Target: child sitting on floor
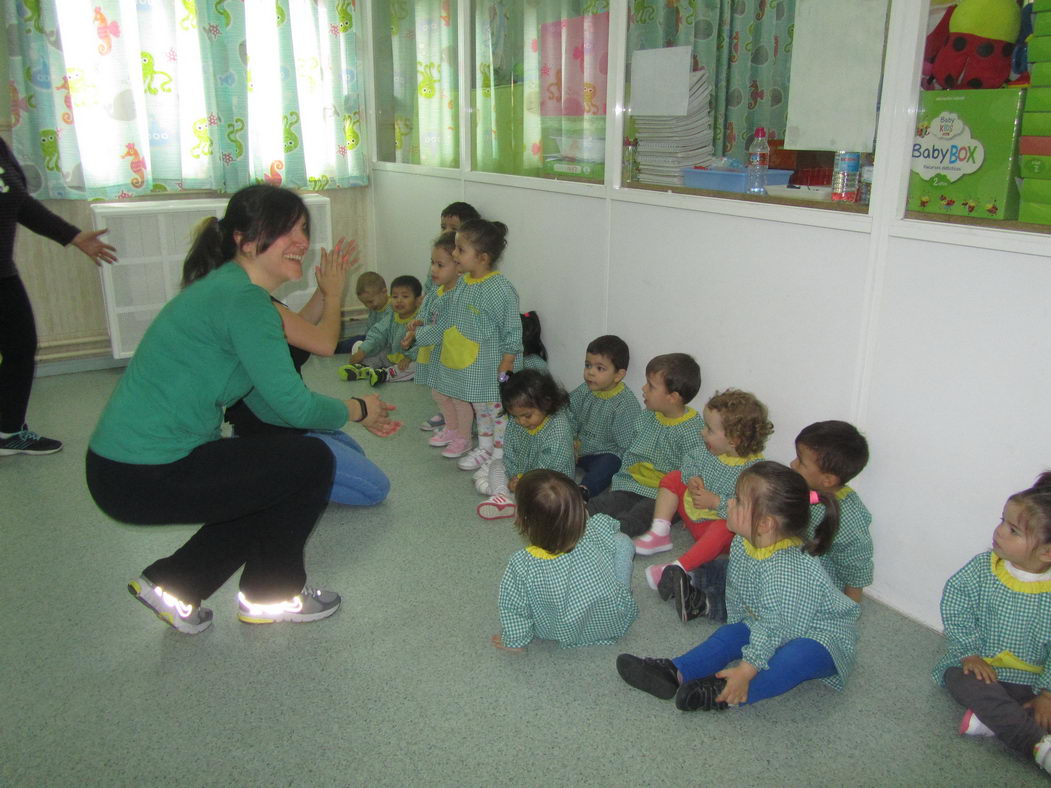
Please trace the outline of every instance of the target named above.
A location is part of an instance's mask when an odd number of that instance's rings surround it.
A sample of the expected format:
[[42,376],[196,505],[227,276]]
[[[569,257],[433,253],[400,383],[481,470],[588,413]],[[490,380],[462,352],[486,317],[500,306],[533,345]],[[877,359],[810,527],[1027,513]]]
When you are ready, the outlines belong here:
[[[370,329],[365,338],[350,356],[350,363],[340,368],[340,377],[345,380],[368,380],[371,386],[390,381],[394,382],[412,380],[415,372],[415,365],[411,357],[403,351],[402,342],[410,325],[417,315],[422,298],[422,285],[415,276],[403,275],[394,279],[391,285],[391,310]],[[367,365],[363,363],[368,356],[382,358],[380,365]]]
[[649,566],[645,572],[648,585],[659,592],[662,600],[674,597],[678,614],[683,623],[710,612],[719,620],[725,620],[724,592],[725,567],[715,565],[709,583],[699,576],[692,585],[690,575],[728,552],[733,535],[726,526],[727,501],[733,496],[738,478],[743,471],[763,459],[761,451],[773,430],[766,407],[753,394],[734,389],[715,393],[704,408],[701,435],[704,444],[686,456],[681,470],[667,474],[661,481],[654,508],[654,519],[650,531],[634,540],[638,555],[651,555],[672,549],[671,520],[677,511],[696,543],[673,563]]
[[[488,480],[490,497],[476,508],[478,515],[487,520],[515,517],[515,505],[512,495],[521,476],[530,470],[545,468],[571,476],[573,472],[573,432],[567,410],[568,395],[548,373],[533,369],[513,373],[500,385],[501,401],[509,421],[505,436],[503,457],[492,459]],[[479,492],[486,493],[485,489],[479,488]]]
[[731,548],[726,589],[728,622],[695,648],[674,660],[643,658],[624,653],[617,657],[617,671],[628,684],[665,700],[674,697],[676,707],[684,711],[725,709],[731,705],[747,705],[782,694],[806,680],[820,679],[836,689],[842,689],[855,661],[859,607],[835,587],[815,556],[826,551],[837,529],[836,499],[824,495],[827,513],[815,539],[803,542],[808,525],[810,492],[804,479],[790,467],[763,460],[742,473],[728,508],[728,527],[735,535]]
[[651,525],[658,486],[664,475],[680,467],[686,455],[701,445],[699,430],[699,414],[686,404],[696,396],[701,384],[700,367],[692,357],[682,352],[653,357],[646,367],[646,383],[643,387],[644,410],[636,420],[632,440],[609,490],[590,500],[587,506],[592,514],[605,513],[619,520],[622,532],[633,538],[645,533]]
[[494,647],[520,652],[534,638],[556,640],[562,648],[613,643],[625,633],[637,616],[637,607],[629,590],[633,549],[629,539],[618,532],[616,522],[604,514],[588,517],[579,489],[570,477],[552,470],[538,469],[526,473],[519,482],[516,527],[531,543],[511,557],[500,586],[499,601],[501,633],[491,637]]
[[[854,426],[846,422],[833,420],[815,423],[803,429],[796,438],[796,458],[790,465],[805,478],[812,491],[836,496],[840,512],[840,525],[835,539],[828,552],[821,556],[821,561],[833,582],[849,597],[857,602],[861,601],[863,588],[871,584],[873,579],[873,545],[869,530],[871,515],[856,492],[846,484],[866,466],[869,455],[867,441]],[[823,516],[822,505],[815,504],[811,506],[810,537]]]
[[577,466],[584,474],[580,485],[586,501],[608,489],[614,475],[620,470],[622,457],[628,449],[634,435],[635,423],[641,411],[636,395],[623,382],[629,364],[629,347],[619,336],[605,335],[594,339],[586,348],[583,377],[585,381],[570,394],[570,407],[578,442]]
[[994,737],[1025,757],[1032,757],[1044,771],[1051,773],[1051,472],[1046,472],[1028,489],[1010,496],[992,538],[992,550],[978,554],[946,582],[940,606],[948,649],[932,674],[966,710],[958,730],[964,735]]
[[[368,332],[391,311],[386,282],[380,274],[371,271],[367,271],[360,274],[356,281],[355,288],[356,294],[359,300],[367,309],[366,325],[364,334],[355,335],[342,340],[337,344],[336,354],[355,352],[366,337]],[[382,355],[372,358],[364,359],[365,365],[383,365]]]

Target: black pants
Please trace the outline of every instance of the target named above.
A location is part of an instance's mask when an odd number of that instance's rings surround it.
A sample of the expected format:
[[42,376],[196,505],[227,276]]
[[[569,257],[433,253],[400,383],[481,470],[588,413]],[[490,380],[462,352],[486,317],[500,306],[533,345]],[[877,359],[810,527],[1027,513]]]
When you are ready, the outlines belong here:
[[634,538],[643,534],[649,530],[653,519],[655,499],[625,490],[608,490],[589,500],[587,507],[589,514],[606,514],[620,521],[621,531],[628,536]]
[[1025,756],[1032,757],[1033,748],[1046,733],[1034,719],[1029,709],[1022,705],[1037,696],[1029,686],[1003,682],[986,683],[969,674],[964,674],[962,668],[950,667],[944,673],[945,686],[957,702],[973,711],[980,721],[993,731],[1004,744]]
[[287,599],[301,591],[306,579],[303,557],[305,542],[327,504],[334,473],[333,454],[321,440],[299,435],[263,435],[204,443],[180,461],[161,465],[137,465],[112,461],[88,451],[86,469],[88,488],[101,510],[118,521],[138,525],[205,523],[177,552],[148,566],[142,574],[186,603],[197,605],[217,590],[243,564],[240,588],[252,602],[271,603]]
[[34,375],[37,338],[34,316],[28,295],[19,276],[0,278],[0,364],[0,432],[13,433],[21,430],[24,423]]

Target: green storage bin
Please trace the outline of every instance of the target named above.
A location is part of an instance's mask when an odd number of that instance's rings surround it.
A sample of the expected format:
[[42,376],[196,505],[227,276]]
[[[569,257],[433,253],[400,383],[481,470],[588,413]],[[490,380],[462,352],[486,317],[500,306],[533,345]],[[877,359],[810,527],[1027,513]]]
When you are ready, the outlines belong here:
[[1051,179],[1051,156],[1025,155],[1020,156],[1019,171],[1021,176],[1026,179],[1034,178],[1039,179]]
[[1051,87],[1041,86],[1032,86],[1026,90],[1025,112],[1051,112]]
[[1023,201],[1019,206],[1019,212],[1018,221],[1026,223],[1031,223],[1045,225],[1051,225],[1051,204],[1047,203],[1033,202],[1027,202]]
[[1051,136],[1051,111],[1037,112],[1032,112],[1028,111],[1028,100],[1027,102],[1027,110],[1023,113],[1022,118],[1021,135],[1041,137]]
[[1020,200],[1023,202],[1030,202],[1043,203],[1051,205],[1051,180],[1045,179],[1025,178],[1022,183]]
[[1051,60],[1051,36],[1032,36],[1028,43],[1028,58],[1031,63]]
[[1030,72],[1031,84],[1034,86],[1051,86],[1051,61],[1042,61],[1044,62],[1030,63]]
[[1033,14],[1033,35],[1044,36],[1051,35],[1051,11]]

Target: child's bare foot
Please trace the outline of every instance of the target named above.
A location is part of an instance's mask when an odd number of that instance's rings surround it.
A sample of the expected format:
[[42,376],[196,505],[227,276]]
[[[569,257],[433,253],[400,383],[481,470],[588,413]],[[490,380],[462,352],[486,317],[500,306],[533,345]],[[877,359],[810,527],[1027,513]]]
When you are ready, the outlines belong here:
[[519,653],[523,652],[525,648],[512,648],[504,645],[500,634],[494,634],[491,639],[492,645],[497,648],[503,650],[510,652]]

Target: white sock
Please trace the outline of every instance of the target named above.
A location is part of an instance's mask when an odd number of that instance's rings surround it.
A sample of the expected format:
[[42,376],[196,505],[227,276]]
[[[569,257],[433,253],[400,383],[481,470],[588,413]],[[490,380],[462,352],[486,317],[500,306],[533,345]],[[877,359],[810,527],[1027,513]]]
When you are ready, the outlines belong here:
[[1034,747],[1034,759],[1037,764],[1047,772],[1051,774],[1051,733],[1043,737]]
[[650,530],[653,533],[658,536],[668,536],[670,533],[671,525],[670,521],[665,519],[655,518],[652,522]]

